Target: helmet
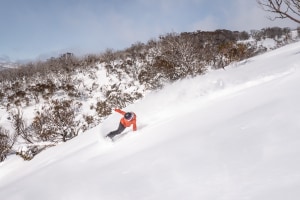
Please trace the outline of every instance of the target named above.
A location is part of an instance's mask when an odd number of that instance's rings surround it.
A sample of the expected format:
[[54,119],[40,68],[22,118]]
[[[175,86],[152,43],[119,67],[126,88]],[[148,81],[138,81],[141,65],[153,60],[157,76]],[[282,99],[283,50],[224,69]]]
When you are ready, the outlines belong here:
[[128,113],[125,113],[124,118],[129,121],[133,119],[134,115],[134,114],[130,112],[126,112]]

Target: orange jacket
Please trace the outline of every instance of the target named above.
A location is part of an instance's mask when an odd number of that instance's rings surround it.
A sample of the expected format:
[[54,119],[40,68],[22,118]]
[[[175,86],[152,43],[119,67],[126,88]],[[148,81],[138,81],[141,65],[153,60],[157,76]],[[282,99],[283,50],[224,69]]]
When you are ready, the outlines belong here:
[[123,123],[121,124],[125,126],[123,127],[131,127],[129,126],[133,125],[133,131],[136,131],[137,130],[136,121],[136,114],[134,113],[133,112],[134,116],[130,121],[129,121],[124,118],[124,115],[127,113],[119,109],[115,109],[115,112],[117,112],[123,115],[123,116],[120,121],[120,123]]

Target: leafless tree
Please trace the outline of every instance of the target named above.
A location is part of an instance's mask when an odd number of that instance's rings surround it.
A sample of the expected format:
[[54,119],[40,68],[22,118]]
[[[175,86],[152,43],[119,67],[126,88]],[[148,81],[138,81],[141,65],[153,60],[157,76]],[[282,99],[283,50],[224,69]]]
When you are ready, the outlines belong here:
[[115,62],[114,62],[116,59],[116,54],[114,50],[112,49],[106,49],[106,50],[102,55],[102,61],[106,62],[107,63],[113,67],[115,66]]
[[295,22],[300,23],[300,0],[257,0],[258,3],[264,10],[275,14],[275,17],[268,17],[272,20],[278,19],[283,19],[287,18]]
[[189,75],[194,75],[201,74],[204,70],[201,64],[201,59],[199,59],[199,55],[201,55],[197,49],[195,42],[192,37],[181,35],[175,33],[171,33],[160,37],[161,41],[159,49],[159,53],[161,51],[160,60],[166,63],[167,69],[168,67],[167,73],[170,73],[171,80],[174,80],[185,77]]
[[17,135],[15,134],[9,134],[9,131],[1,127],[0,128],[0,162],[2,162],[11,151],[12,153],[12,148],[14,144],[16,141]]
[[11,113],[12,117],[12,124],[16,135],[20,136],[29,143],[33,144],[33,139],[31,134],[28,131],[25,122],[23,118],[23,113],[21,109],[21,108],[18,107]]

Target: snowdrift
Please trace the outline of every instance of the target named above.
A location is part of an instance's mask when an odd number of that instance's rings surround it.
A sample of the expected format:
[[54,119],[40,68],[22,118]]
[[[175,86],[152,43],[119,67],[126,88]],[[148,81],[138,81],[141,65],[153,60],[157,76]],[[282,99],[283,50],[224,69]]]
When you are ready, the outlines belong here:
[[47,150],[38,155],[31,162],[25,162],[13,155],[0,165],[0,198],[7,200],[60,200],[104,199],[108,200],[157,199],[187,199],[192,200],[207,199],[222,200],[226,199],[235,200],[245,199],[250,200],[283,199],[298,200],[300,196],[300,119],[299,94],[300,76],[300,42],[298,42],[230,66],[224,70],[210,71],[204,76],[183,80],[167,86],[163,90],[151,93],[142,100],[126,108],[127,111],[133,110],[138,115],[138,132],[133,132],[127,128],[124,136],[114,143],[104,139],[104,135],[118,126],[119,114],[113,114],[100,126],[96,127],[66,143]]

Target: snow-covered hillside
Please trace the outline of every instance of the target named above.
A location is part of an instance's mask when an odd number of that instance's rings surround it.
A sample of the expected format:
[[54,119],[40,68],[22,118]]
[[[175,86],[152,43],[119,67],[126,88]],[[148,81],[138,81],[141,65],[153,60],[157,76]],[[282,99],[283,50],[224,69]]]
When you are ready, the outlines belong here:
[[230,66],[223,70],[211,71],[204,76],[183,80],[167,86],[163,90],[149,94],[144,99],[124,109],[135,111],[138,117],[138,132],[125,131],[126,135],[114,143],[105,140],[103,136],[117,127],[120,116],[116,114],[111,115],[102,125],[96,127],[68,142],[49,149],[39,154],[30,162],[26,162],[15,156],[11,156],[0,164],[0,198],[7,200],[80,200],[85,199],[94,200],[98,199],[113,200],[152,199],[227,200],[283,200],[281,199],[298,200],[300,196],[300,119],[299,94],[300,76],[300,42],[298,42]]
[[18,64],[14,62],[12,62],[8,56],[3,56],[3,55],[1,56],[0,54],[0,70],[6,69],[9,68],[14,68],[18,67]]

